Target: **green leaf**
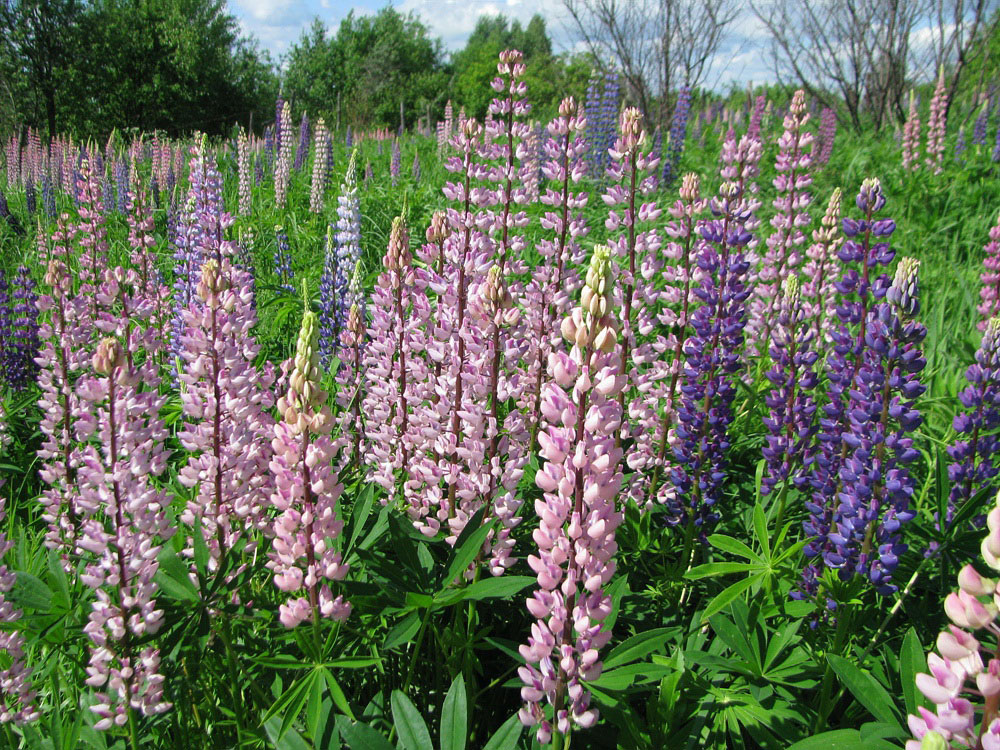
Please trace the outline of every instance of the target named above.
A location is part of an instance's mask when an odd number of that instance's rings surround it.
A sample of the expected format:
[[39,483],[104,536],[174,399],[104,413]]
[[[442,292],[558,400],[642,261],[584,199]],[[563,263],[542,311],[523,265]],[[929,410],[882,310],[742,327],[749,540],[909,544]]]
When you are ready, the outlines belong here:
[[497,578],[490,578],[474,582],[465,588],[465,594],[464,599],[479,600],[498,598],[509,598],[535,582],[537,578],[530,576],[515,576],[505,575]]
[[764,558],[769,558],[771,554],[770,542],[765,514],[761,505],[758,502],[754,507],[752,517],[755,536],[764,553]]
[[24,571],[15,571],[15,581],[7,596],[16,606],[22,609],[30,609],[41,614],[50,612],[53,595],[51,589],[37,577]]
[[398,689],[392,692],[390,701],[393,719],[400,741],[406,750],[434,750],[428,729],[418,710],[406,695]]
[[684,578],[691,580],[696,580],[711,577],[741,572],[747,572],[757,569],[754,565],[749,563],[733,562],[717,562],[704,564],[695,567],[684,574]]
[[325,680],[332,699],[335,705],[347,716],[352,719],[355,718],[352,710],[342,689],[331,671],[325,671]]
[[360,750],[395,750],[392,744],[379,733],[367,725],[352,721],[344,716],[338,716],[336,722],[337,729],[348,748],[356,748]]
[[871,675],[861,670],[849,660],[835,654],[827,654],[827,660],[844,685],[854,696],[862,707],[866,709],[881,722],[897,725],[900,723],[895,712],[893,702],[885,688]]
[[761,562],[760,557],[747,545],[743,542],[729,536],[721,534],[713,534],[708,537],[708,541],[713,547],[729,553],[752,561]]
[[486,524],[478,527],[470,534],[460,546],[456,545],[454,554],[441,582],[442,588],[452,583],[466,570],[479,554],[486,539],[492,528],[492,524]]
[[202,577],[207,577],[209,573],[208,569],[209,551],[202,534],[202,525],[200,517],[195,516],[192,530],[193,552],[197,573]]
[[798,742],[789,747],[788,750],[866,750],[865,746],[858,731],[853,729],[841,729],[812,736]]
[[718,594],[707,606],[701,617],[702,623],[706,623],[711,616],[723,610],[746,590],[757,578],[754,576],[750,576],[731,585]]
[[659,628],[642,632],[627,639],[612,650],[604,661],[604,669],[610,669],[643,657],[653,651],[659,649],[668,639],[675,629],[669,628]]
[[387,651],[409,642],[416,635],[419,630],[421,620],[418,612],[411,612],[394,627],[387,635],[382,648]]
[[372,484],[368,484],[362,492],[360,497],[355,501],[355,505],[351,520],[352,526],[351,536],[345,549],[345,554],[354,547],[355,543],[362,532],[365,524],[369,516],[374,503],[374,493]]
[[300,680],[301,688],[297,690],[282,711],[281,724],[278,738],[281,739],[291,728],[292,724],[296,721],[311,693],[313,684],[321,679],[318,671],[314,671]]
[[515,712],[494,734],[483,748],[483,750],[514,750],[523,731],[523,726]]
[[[319,735],[320,722],[322,717],[324,680],[317,679],[313,681],[309,694],[306,706],[306,725],[309,730],[309,735],[315,740]],[[326,672],[325,668],[320,671]]]
[[264,723],[264,727],[272,744],[276,750],[309,750],[309,746],[295,730],[288,730],[282,733],[280,719],[275,716]]
[[167,595],[178,600],[193,602],[199,602],[198,592],[189,577],[189,569],[178,557],[172,548],[165,545],[158,556],[158,569],[154,579]]
[[918,691],[915,684],[915,678],[916,674],[926,669],[926,661],[925,654],[915,630],[911,626],[904,637],[900,654],[900,677],[902,685],[905,706],[908,714],[916,714],[919,706],[924,704],[922,695]]
[[441,720],[440,741],[441,750],[465,750],[467,737],[467,698],[464,678],[461,672],[455,679],[449,689],[442,706]]

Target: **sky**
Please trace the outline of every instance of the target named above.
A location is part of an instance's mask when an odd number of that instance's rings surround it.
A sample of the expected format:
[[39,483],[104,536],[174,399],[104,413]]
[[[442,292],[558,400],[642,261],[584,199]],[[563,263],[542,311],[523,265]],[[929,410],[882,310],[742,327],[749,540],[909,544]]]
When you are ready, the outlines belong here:
[[[525,25],[535,13],[542,14],[557,52],[573,49],[578,43],[560,0],[393,0],[392,5],[402,12],[414,12],[422,18],[434,35],[441,38],[446,50],[453,51],[462,48],[480,16],[502,14]],[[237,18],[244,32],[257,38],[263,47],[277,60],[296,42],[315,16],[333,30],[353,8],[355,14],[373,14],[386,4],[385,0],[228,0],[229,9]],[[725,88],[731,83],[763,82],[772,78],[766,54],[762,54],[763,30],[751,14],[733,24],[740,32],[727,41],[714,63],[706,84],[710,88]]]

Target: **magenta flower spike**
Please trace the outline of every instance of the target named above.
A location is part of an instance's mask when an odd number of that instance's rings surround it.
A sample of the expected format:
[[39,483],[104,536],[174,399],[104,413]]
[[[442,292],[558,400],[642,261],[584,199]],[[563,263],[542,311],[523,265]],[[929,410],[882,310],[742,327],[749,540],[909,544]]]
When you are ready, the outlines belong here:
[[314,136],[313,163],[310,197],[310,211],[317,214],[323,212],[325,189],[328,181],[327,166],[329,147],[328,134],[324,119],[320,118],[317,123]]
[[940,72],[934,93],[931,100],[927,127],[926,152],[925,164],[933,170],[935,175],[943,173],[943,157],[945,148],[946,122],[948,103],[948,96],[945,85],[944,73],[943,68]]
[[280,622],[289,629],[308,619],[317,624],[321,617],[341,622],[350,615],[351,605],[340,595],[334,595],[331,585],[345,577],[348,570],[334,544],[344,524],[338,517],[337,504],[343,489],[333,465],[336,449],[330,435],[333,417],[327,402],[329,396],[320,386],[321,374],[318,349],[318,322],[315,313],[307,309],[304,313],[294,358],[284,364],[289,373],[287,394],[279,398],[277,405],[280,419],[274,427],[273,454],[270,465],[274,483],[272,502],[279,514],[273,525],[274,540],[267,565],[273,570],[275,585],[291,597],[280,608]]
[[919,155],[921,128],[919,113],[917,107],[915,94],[911,89],[908,116],[903,126],[902,143],[902,165],[904,170],[915,171],[919,166]]
[[612,636],[603,623],[611,610],[611,601],[604,588],[615,573],[615,531],[623,517],[615,501],[622,485],[621,450],[616,444],[622,413],[616,397],[625,384],[615,328],[611,251],[599,245],[594,251],[578,307],[562,321],[562,334],[572,349],[551,354],[543,401],[544,428],[539,434],[540,453],[545,462],[534,480],[544,494],[535,504],[540,524],[534,535],[539,555],[529,555],[528,562],[537,575],[538,588],[526,604],[535,619],[527,644],[519,649],[527,664],[518,670],[523,682],[521,720],[526,726],[536,726],[536,739],[545,745],[557,734],[565,736],[575,728],[592,727],[599,717],[585,684],[601,676],[600,650]]
[[275,161],[274,174],[275,202],[277,209],[284,209],[287,202],[287,195],[292,164],[291,112],[289,102],[284,100],[280,112],[280,140],[277,159]]
[[839,265],[837,255],[840,246],[844,240],[840,230],[840,220],[842,193],[840,188],[835,188],[828,203],[826,211],[821,221],[821,226],[812,231],[813,242],[806,252],[808,258],[803,271],[802,299],[812,320],[816,338],[816,351],[821,352],[823,341],[828,337],[835,319],[836,290],[835,285],[838,278]]

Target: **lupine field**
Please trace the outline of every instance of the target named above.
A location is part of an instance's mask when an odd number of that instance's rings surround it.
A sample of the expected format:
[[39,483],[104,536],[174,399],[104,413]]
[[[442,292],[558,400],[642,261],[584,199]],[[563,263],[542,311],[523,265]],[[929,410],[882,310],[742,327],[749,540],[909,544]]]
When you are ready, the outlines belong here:
[[0,205],[0,376],[4,382],[0,594],[0,747],[57,750],[76,748],[441,748],[727,748],[1000,750],[1000,589],[1000,464],[1000,158],[997,114],[984,105],[970,133],[948,121],[943,78],[930,102],[914,100],[899,138],[838,132],[835,117],[798,91],[779,99],[749,96],[741,106],[697,106],[684,88],[668,132],[648,132],[638,110],[622,105],[614,77],[594,83],[585,102],[566,98],[548,123],[534,115],[520,52],[501,53],[488,117],[482,123],[449,106],[444,122],[412,133],[338,131],[278,100],[273,124],[218,140],[113,133],[105,143],[46,140],[27,128],[4,144]]

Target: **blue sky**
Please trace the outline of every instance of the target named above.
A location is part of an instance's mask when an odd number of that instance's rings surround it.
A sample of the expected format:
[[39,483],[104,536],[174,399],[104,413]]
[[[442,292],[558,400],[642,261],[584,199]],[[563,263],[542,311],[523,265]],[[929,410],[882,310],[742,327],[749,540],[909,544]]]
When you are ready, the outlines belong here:
[[[572,48],[576,42],[561,2],[557,0],[395,0],[392,4],[402,12],[414,12],[421,16],[433,33],[441,38],[447,50],[461,49],[480,16],[502,14],[526,23],[537,12],[545,18],[557,51]],[[383,0],[228,0],[229,9],[238,19],[244,32],[253,34],[276,60],[295,42],[316,16],[328,26],[334,28],[353,9],[357,15],[374,13],[387,3]],[[750,31],[754,38],[733,38],[716,60],[707,85],[724,86],[730,82],[762,81],[772,78],[760,43],[762,39],[756,19],[748,16],[737,23],[736,28]]]

